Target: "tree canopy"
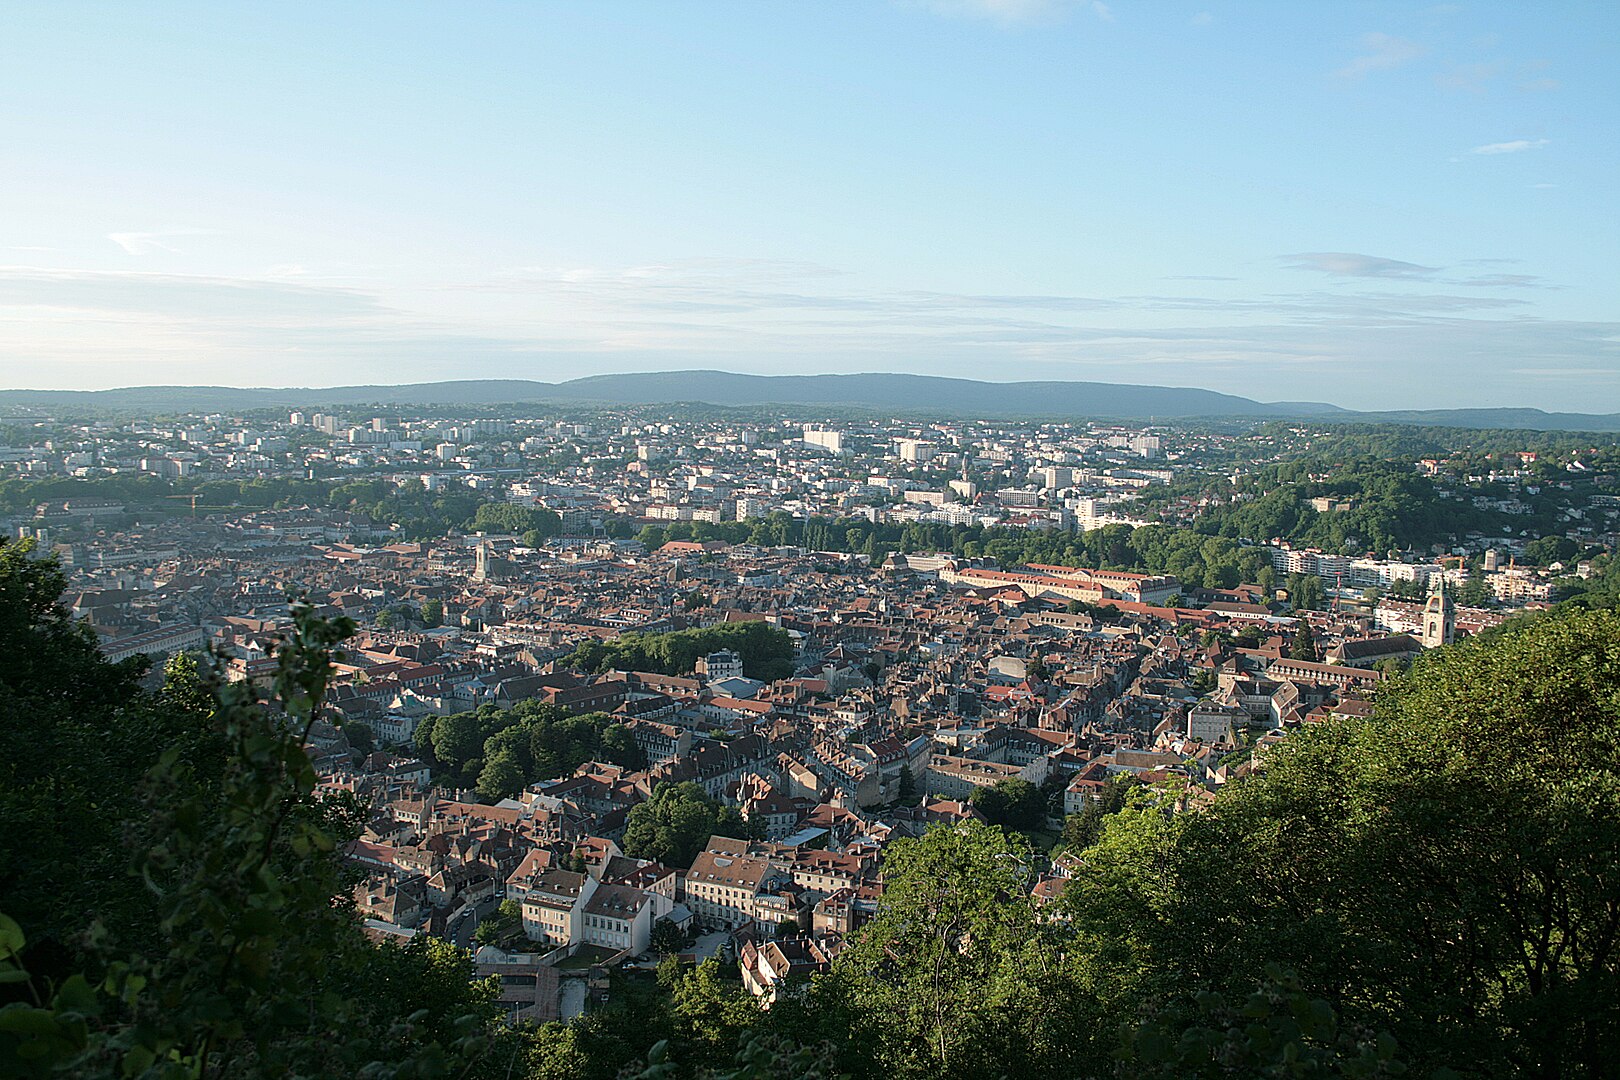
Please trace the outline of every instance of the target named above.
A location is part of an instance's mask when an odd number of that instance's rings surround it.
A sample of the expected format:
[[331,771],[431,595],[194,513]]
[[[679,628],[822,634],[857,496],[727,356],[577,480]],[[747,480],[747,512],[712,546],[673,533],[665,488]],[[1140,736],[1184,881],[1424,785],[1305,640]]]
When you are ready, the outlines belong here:
[[662,783],[655,788],[650,799],[631,808],[624,836],[623,850],[633,857],[651,859],[672,867],[687,868],[713,834],[741,837],[751,836],[750,827],[734,807],[723,807],[694,782]]
[[607,641],[589,640],[581,643],[565,662],[582,671],[635,670],[674,675],[691,674],[698,659],[716,651],[733,650],[741,656],[745,675],[768,682],[792,676],[794,647],[789,633],[764,621],[748,621],[688,630],[655,633],[627,632]]
[[476,788],[480,795],[493,801],[516,794],[531,783],[571,775],[584,761],[603,760],[635,769],[644,765],[644,756],[625,727],[606,713],[571,715],[558,706],[538,701],[521,701],[508,711],[489,704],[472,711],[424,719],[415,733],[416,747],[441,778],[449,783]]
[[226,683],[211,665],[174,664],[161,692],[144,692],[133,679],[140,665],[108,665],[55,600],[60,573],[20,545],[0,544],[0,621],[7,685],[0,699],[0,734],[7,742],[0,796],[0,834],[6,869],[0,887],[0,1076],[39,1074],[214,1077],[290,1075],[480,1075],[495,1030],[492,986],[474,981],[465,953],[424,939],[407,947],[372,945],[354,917],[339,848],[358,833],[361,811],[352,800],[321,796],[304,746],[349,623],[317,619],[306,605],[294,607],[294,629],[276,656],[273,705],[256,700],[250,683]]

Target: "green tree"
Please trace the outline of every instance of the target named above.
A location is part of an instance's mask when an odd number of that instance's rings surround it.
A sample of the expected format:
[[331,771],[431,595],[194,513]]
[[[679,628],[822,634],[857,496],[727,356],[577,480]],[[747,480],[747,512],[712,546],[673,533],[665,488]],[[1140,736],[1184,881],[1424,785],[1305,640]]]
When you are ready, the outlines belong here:
[[1198,995],[1196,1020],[1184,1028],[1149,1020],[1132,1032],[1125,1057],[1132,1075],[1177,1080],[1249,1077],[1339,1077],[1358,1080],[1409,1075],[1409,1068],[1399,1059],[1396,1041],[1386,1032],[1368,1032],[1342,1024],[1331,1003],[1305,994],[1296,975],[1268,963],[1262,984],[1245,998],[1231,1000],[1214,990]]
[[817,1009],[849,1009],[855,1030],[844,1039],[856,1052],[843,1060],[856,1074],[947,1078],[1010,1075],[1067,1075],[1075,1071],[1078,1057],[1089,1052],[1076,1011],[1088,997],[1065,976],[1054,927],[1038,918],[1029,896],[1031,852],[1022,838],[980,822],[930,829],[922,838],[893,840],[884,853],[884,899],[876,916],[838,959]]
[[1087,798],[1078,812],[1070,815],[1065,820],[1063,840],[1066,849],[1081,851],[1095,844],[1101,837],[1107,818],[1123,809],[1127,804],[1133,791],[1141,787],[1141,782],[1132,774],[1122,774],[1111,779],[1096,798]]
[[970,802],[992,824],[1023,830],[1038,828],[1044,822],[1046,802],[1039,788],[1025,779],[1014,778],[1002,778],[990,785],[976,788],[970,797]]
[[1544,620],[1512,633],[1436,651],[1382,690],[1375,717],[1313,725],[1268,752],[1257,775],[1227,786],[1209,810],[1164,824],[1151,809],[1116,814],[1088,858],[1088,876],[1063,897],[1075,922],[1135,939],[1121,978],[1140,987],[1143,999],[1173,1001],[1189,981],[1234,996],[1251,990],[1257,963],[1269,960],[1297,972],[1304,993],[1331,1001],[1345,1024],[1392,1034],[1420,1075],[1444,1065],[1480,1076],[1599,1075],[1620,1049],[1620,941],[1613,915],[1620,905],[1620,747],[1613,718],[1620,699],[1620,616],[1604,610]]
[[676,868],[687,868],[712,835],[743,837],[747,836],[747,826],[735,808],[721,806],[695,782],[659,783],[650,799],[631,808],[625,829],[623,849],[631,857],[651,859]]
[[[293,630],[276,656],[274,711],[256,700],[250,683],[227,683],[213,669],[204,673],[213,704],[207,720],[214,740],[199,754],[177,745],[160,752],[143,793],[146,805],[115,808],[152,823],[133,859],[145,908],[127,911],[155,931],[143,940],[114,939],[91,927],[86,952],[73,962],[93,965],[93,981],[78,973],[60,981],[55,996],[42,992],[22,928],[0,918],[0,967],[5,982],[29,988],[36,1004],[13,1002],[0,1009],[0,1072],[14,1075],[25,1061],[27,1074],[229,1076],[368,1074],[409,1061],[422,1073],[474,1068],[492,1035],[489,986],[471,984],[465,966],[447,983],[441,956],[378,949],[367,941],[346,902],[348,878],[338,855],[340,845],[358,834],[361,810],[352,800],[321,797],[304,743],[320,709],[339,644],[353,629],[345,620],[326,622],[301,603],[293,608]],[[201,687],[179,685],[151,704],[158,707],[195,697]],[[0,598],[0,625],[18,612],[12,596]],[[64,869],[76,879],[95,864],[81,856]],[[53,631],[54,611],[49,607],[33,612],[48,634]],[[127,707],[144,703],[139,692],[125,687]],[[383,985],[403,966],[414,966],[413,975]],[[457,1010],[448,1016],[423,1005]],[[450,1000],[431,1000],[448,987]]]
[[666,917],[660,917],[652,926],[650,934],[650,946],[653,950],[662,954],[671,954],[678,953],[687,946],[686,936],[674,922]]
[[1289,655],[1292,659],[1308,661],[1315,661],[1319,659],[1310,624],[1306,618],[1300,618],[1290,642]]
[[919,793],[917,781],[909,765],[904,765],[901,770],[898,780],[896,801],[901,807],[917,805]]
[[525,771],[514,753],[503,752],[487,759],[478,777],[477,790],[481,797],[491,802],[496,802],[513,796],[523,789],[525,781]]
[[479,923],[474,933],[475,940],[480,944],[499,945],[508,939],[519,934],[522,929],[522,907],[515,899],[506,899],[501,902],[496,911]]
[[1288,589],[1291,606],[1297,610],[1319,610],[1323,605],[1325,594],[1321,580],[1313,574],[1290,574],[1288,580]]
[[683,970],[671,986],[672,1052],[687,1066],[714,1067],[731,1061],[745,1032],[760,1021],[762,1010],[740,983],[722,981],[719,962],[711,957],[690,970]]
[[82,940],[99,918],[116,940],[133,945],[153,941],[160,932],[145,889],[128,871],[130,851],[156,839],[146,811],[147,776],[167,751],[212,775],[219,770],[223,746],[211,727],[215,701],[192,656],[173,661],[165,687],[155,698],[138,689],[148,662],[143,658],[110,665],[100,654],[94,633],[58,602],[66,583],[56,560],[36,558],[32,541],[13,543],[0,538],[0,910],[12,915],[27,932],[29,967],[41,978],[64,978],[84,957]]

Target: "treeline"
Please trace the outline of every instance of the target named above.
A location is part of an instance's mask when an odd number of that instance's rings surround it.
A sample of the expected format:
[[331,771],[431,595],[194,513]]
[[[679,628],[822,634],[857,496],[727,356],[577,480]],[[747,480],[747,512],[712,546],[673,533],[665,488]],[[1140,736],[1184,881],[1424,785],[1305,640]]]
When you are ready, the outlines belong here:
[[[1366,460],[1336,466],[1326,461],[1311,459],[1269,466],[1243,478],[1234,502],[1210,508],[1193,520],[1192,529],[1207,534],[1262,542],[1281,537],[1297,545],[1353,554],[1427,548],[1434,543],[1447,543],[1469,531],[1498,531],[1502,515],[1476,509],[1469,501],[1442,497],[1433,482],[1406,463]],[[1348,509],[1318,512],[1307,501],[1320,496],[1350,503]]]
[[669,675],[692,674],[698,659],[716,651],[729,650],[739,653],[745,676],[767,682],[791,677],[794,667],[794,643],[787,631],[762,621],[721,624],[704,628],[657,633],[629,632],[607,641],[589,640],[582,643],[562,663],[588,674],[613,670],[654,672]]
[[510,797],[535,782],[571,775],[584,762],[602,759],[634,770],[645,766],[644,756],[624,725],[605,713],[571,715],[554,704],[523,700],[508,710],[489,704],[472,711],[424,719],[415,732],[415,746],[441,782],[476,789],[481,796],[492,801]]
[[75,498],[104,498],[122,501],[134,508],[184,509],[186,504],[170,497],[196,495],[199,508],[287,509],[306,505],[359,514],[383,525],[398,524],[400,540],[438,539],[453,531],[484,531],[517,534],[535,542],[561,533],[561,518],[552,511],[502,502],[454,482],[431,491],[417,484],[397,485],[385,479],[365,479],[339,483],[322,479],[268,478],[245,480],[171,480],[149,475],[117,475],[90,479],[56,477],[37,479],[11,478],[0,482],[0,512],[23,512],[40,503]]
[[[1614,442],[1613,433],[1464,428],[1391,424],[1326,424],[1308,422],[1304,423],[1313,433],[1305,449],[1309,455],[1326,461],[1368,458],[1407,462],[1427,458],[1441,458],[1460,453],[1476,457],[1531,451],[1543,454],[1567,454]],[[1258,433],[1288,443],[1302,441],[1294,431],[1301,422],[1269,422],[1258,429]]]
[[1192,587],[1229,588],[1270,574],[1269,554],[1233,539],[1159,525],[1140,526],[1110,525],[1097,530],[1072,532],[926,523],[890,524],[847,518],[794,519],[785,514],[773,514],[764,519],[729,523],[687,523],[643,529],[638,539],[654,548],[671,539],[722,540],[732,543],[803,546],[820,551],[865,554],[879,562],[893,552],[910,553],[946,552],[967,558],[990,557],[1005,565],[1033,563],[1170,574]]

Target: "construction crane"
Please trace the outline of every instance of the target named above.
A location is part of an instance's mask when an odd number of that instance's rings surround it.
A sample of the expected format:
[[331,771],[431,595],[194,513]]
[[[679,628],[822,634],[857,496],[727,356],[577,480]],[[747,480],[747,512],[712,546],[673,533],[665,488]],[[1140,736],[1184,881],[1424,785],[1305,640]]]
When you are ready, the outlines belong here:
[[175,495],[165,496],[169,499],[176,499],[189,500],[191,509],[191,516],[195,517],[199,495],[194,493],[187,495]]
[[1458,585],[1460,589],[1463,579],[1467,574],[1467,563],[1466,556],[1458,555],[1442,556],[1437,560],[1442,568],[1441,579],[1444,583],[1447,564],[1455,561],[1459,572]]

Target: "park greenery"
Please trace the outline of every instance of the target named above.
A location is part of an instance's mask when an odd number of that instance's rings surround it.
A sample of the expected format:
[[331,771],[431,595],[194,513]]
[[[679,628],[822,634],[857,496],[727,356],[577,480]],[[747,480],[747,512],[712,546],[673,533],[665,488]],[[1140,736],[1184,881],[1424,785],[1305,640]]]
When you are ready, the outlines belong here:
[[1034,830],[1043,826],[1046,818],[1047,798],[1040,788],[1029,781],[1017,778],[1003,778],[990,785],[976,788],[969,799],[971,805],[991,824],[1018,831]]
[[698,659],[715,652],[729,650],[740,654],[745,676],[768,682],[792,676],[795,647],[789,634],[778,627],[756,620],[679,631],[623,633],[607,641],[592,639],[581,643],[563,662],[570,667],[584,672],[639,671],[673,675],[692,674]]
[[[0,1075],[179,1077],[366,1076],[686,1077],[1406,1077],[1551,1078],[1609,1075],[1620,1045],[1620,614],[1570,609],[1429,654],[1381,690],[1374,715],[1312,724],[1264,753],[1259,769],[1224,786],[1204,810],[1183,813],[1174,787],[1123,787],[1070,840],[1074,876],[1060,896],[1042,903],[1029,893],[1042,859],[1017,832],[973,821],[886,846],[883,903],[827,971],[762,1010],[720,964],[666,963],[655,978],[616,973],[610,1002],[570,1024],[505,1026],[463,952],[423,936],[404,948],[369,943],[346,899],[352,879],[339,854],[360,826],[357,805],[319,794],[303,743],[350,627],[297,606],[268,704],[203,663],[172,663],[159,690],[141,688],[141,662],[109,665],[59,604],[61,572],[12,543],[0,559]],[[681,863],[700,833],[739,826],[697,789],[661,787],[626,835],[627,848]],[[540,740],[562,769],[574,744]],[[461,741],[481,754],[493,731]]]
[[512,796],[533,783],[571,775],[585,761],[602,760],[636,769],[644,763],[644,757],[625,726],[605,713],[572,714],[553,704],[526,699],[507,710],[489,703],[469,712],[425,717],[414,734],[417,751],[434,770],[438,781],[449,786],[475,788],[481,796],[493,801]]
[[723,806],[695,782],[661,783],[654,790],[650,799],[633,807],[628,815],[622,849],[631,857],[649,859],[671,867],[687,869],[712,835],[742,838],[753,837],[756,833],[734,807]]

